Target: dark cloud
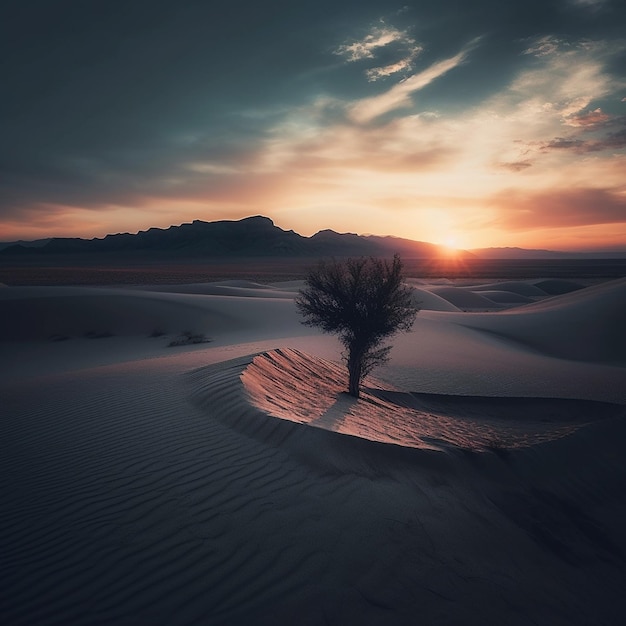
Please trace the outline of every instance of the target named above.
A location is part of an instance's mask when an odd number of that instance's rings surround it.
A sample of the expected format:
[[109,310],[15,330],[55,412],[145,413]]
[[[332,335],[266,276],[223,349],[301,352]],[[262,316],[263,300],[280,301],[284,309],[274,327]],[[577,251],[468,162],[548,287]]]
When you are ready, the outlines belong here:
[[610,133],[600,138],[594,139],[564,138],[558,137],[546,143],[541,146],[542,150],[570,150],[579,154],[599,152],[606,150],[620,150],[626,147],[626,128],[622,130]]
[[626,129],[613,133],[608,134],[603,140],[598,141],[598,145],[603,147],[597,149],[614,149],[618,150],[626,147]]
[[569,116],[566,123],[571,126],[580,127],[587,129],[593,129],[611,122],[611,116],[606,114],[599,108],[592,111],[585,111]]
[[528,160],[522,160],[524,161],[505,162],[498,164],[501,167],[510,171],[517,172],[523,171],[528,168],[532,166],[532,162]]
[[584,151],[584,148],[587,142],[580,139],[558,137],[542,145],[542,149],[547,150],[553,149],[560,150],[574,150],[579,152]]

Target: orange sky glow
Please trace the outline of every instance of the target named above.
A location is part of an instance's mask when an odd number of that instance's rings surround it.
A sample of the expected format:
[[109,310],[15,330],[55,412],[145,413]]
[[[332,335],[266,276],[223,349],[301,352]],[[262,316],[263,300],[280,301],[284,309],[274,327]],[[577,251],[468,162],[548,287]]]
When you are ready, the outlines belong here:
[[[462,248],[506,246],[560,250],[626,250],[626,81],[616,75],[616,62],[626,49],[623,39],[544,35],[511,38],[510,64],[492,82],[485,64],[499,53],[489,35],[451,37],[445,50],[434,51],[434,43],[409,20],[410,10],[405,9],[334,36],[301,79],[308,88],[282,101],[238,100],[235,109],[202,118],[203,107],[185,129],[183,116],[153,134],[161,143],[153,151],[145,138],[116,152],[116,145],[91,153],[73,148],[52,153],[44,175],[29,180],[22,174],[5,186],[9,194],[0,217],[0,241],[58,236],[101,237],[109,233],[130,232],[200,220],[211,221],[265,214],[281,227],[307,236],[323,229],[364,234],[392,235]],[[600,19],[603,2],[567,4],[576,21]],[[221,131],[221,118],[234,126],[232,131]]]

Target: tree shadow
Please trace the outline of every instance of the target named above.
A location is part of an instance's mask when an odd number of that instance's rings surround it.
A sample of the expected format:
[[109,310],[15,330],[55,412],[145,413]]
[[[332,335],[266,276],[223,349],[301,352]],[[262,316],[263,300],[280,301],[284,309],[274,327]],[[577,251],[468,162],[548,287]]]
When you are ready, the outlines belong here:
[[340,392],[336,397],[335,402],[322,414],[318,417],[310,421],[309,425],[329,430],[337,430],[339,426],[343,423],[353,406],[358,403],[358,399],[345,392]]

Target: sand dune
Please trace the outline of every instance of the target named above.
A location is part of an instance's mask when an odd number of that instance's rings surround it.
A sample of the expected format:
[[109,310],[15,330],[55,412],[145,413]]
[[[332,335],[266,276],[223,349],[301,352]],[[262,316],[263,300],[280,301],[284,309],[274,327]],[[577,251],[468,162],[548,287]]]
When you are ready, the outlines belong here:
[[[545,299],[551,296],[569,293],[584,288],[581,284],[574,281],[559,279],[538,279],[525,281],[502,281],[491,283],[475,285],[434,285],[427,287],[430,292],[444,298],[460,310],[497,310],[502,306],[514,306]],[[428,306],[423,307],[432,310],[446,310]]]
[[[585,625],[622,623],[626,582],[626,504],[624,347],[625,279],[493,313],[465,313],[441,303],[433,290],[432,310],[421,310],[412,332],[396,339],[390,364],[375,372],[358,403],[342,393],[345,377],[336,341],[299,324],[292,298],[297,285],[263,287],[247,283],[206,286],[242,290],[256,297],[166,290],[8,287],[0,290],[0,475],[4,514],[0,518],[1,622],[13,625],[151,624],[272,625],[362,624],[367,626],[429,624]],[[190,326],[213,337],[211,344],[173,349],[147,336],[157,323],[172,333]],[[95,341],[82,336],[90,329],[108,329],[114,336]],[[66,333],[70,340],[50,341],[53,333]]]
[[478,295],[487,298],[493,302],[500,304],[524,304],[536,301],[527,296],[511,291],[499,289],[483,289],[478,292]]
[[540,288],[538,285],[522,281],[503,281],[501,282],[491,283],[469,287],[471,290],[481,292],[498,290],[515,293],[522,296],[531,297],[545,297],[548,293]]
[[153,292],[136,289],[89,288],[85,287],[49,288],[12,287],[2,290],[0,297],[4,322],[0,328],[0,340],[39,340],[60,337],[80,337],[92,331],[114,335],[127,335],[138,334],[146,336],[156,329],[169,334],[177,334],[187,329],[212,335],[230,331],[260,330],[271,327],[297,327],[299,323],[294,314],[292,301],[275,297],[261,298],[252,306],[249,298],[188,293]]
[[415,287],[413,289],[413,301],[420,309],[438,311],[460,311],[461,309],[450,301],[438,294],[428,290]]
[[584,288],[584,285],[575,281],[559,279],[543,279],[532,282],[538,288],[550,295],[559,295],[572,292]]
[[346,394],[347,376],[344,367],[292,350],[277,350],[256,356],[243,372],[241,378],[252,403],[261,410],[274,417],[374,441],[422,449],[440,449],[448,445],[469,449],[516,448],[562,437],[593,421],[626,414],[620,405],[586,401],[508,397],[504,398],[404,393],[372,378],[365,382],[366,389],[358,401]]
[[470,290],[458,287],[440,287],[437,286],[429,288],[430,292],[446,300],[461,310],[477,309],[478,310],[497,310],[502,306],[498,303]]
[[193,283],[178,285],[146,285],[141,288],[145,290],[155,292],[181,293],[188,294],[217,295],[249,297],[274,298],[291,298],[295,297],[295,293],[291,290],[282,290],[279,288],[274,289],[267,285],[263,285],[252,281],[236,280],[225,281],[206,283]]
[[520,309],[504,312],[496,316],[476,315],[470,318],[457,318],[458,322],[473,328],[478,328],[524,344],[535,350],[563,358],[603,362],[626,363],[626,285],[626,279],[619,279],[528,305]]

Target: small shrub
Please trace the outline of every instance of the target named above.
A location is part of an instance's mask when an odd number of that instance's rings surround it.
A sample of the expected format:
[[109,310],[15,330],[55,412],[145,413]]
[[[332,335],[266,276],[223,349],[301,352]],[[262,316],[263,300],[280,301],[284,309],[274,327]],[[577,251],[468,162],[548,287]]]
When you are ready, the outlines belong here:
[[169,342],[168,346],[173,347],[207,343],[212,340],[202,333],[195,333],[191,331],[183,331],[178,337]]

